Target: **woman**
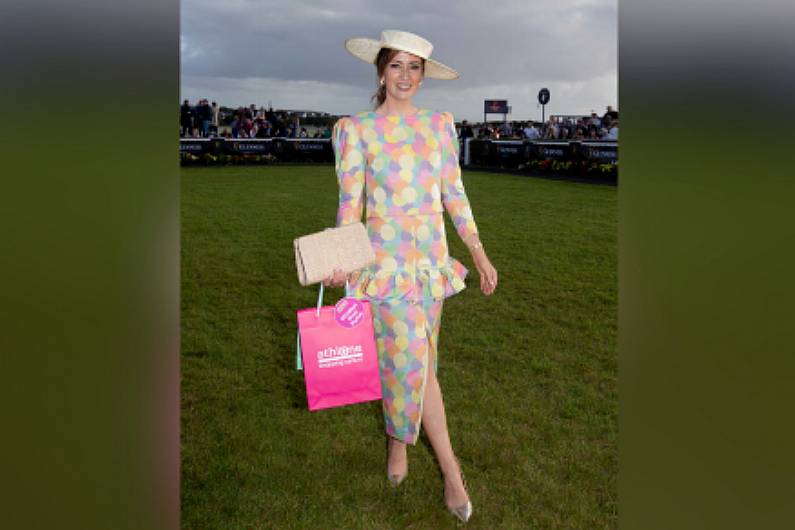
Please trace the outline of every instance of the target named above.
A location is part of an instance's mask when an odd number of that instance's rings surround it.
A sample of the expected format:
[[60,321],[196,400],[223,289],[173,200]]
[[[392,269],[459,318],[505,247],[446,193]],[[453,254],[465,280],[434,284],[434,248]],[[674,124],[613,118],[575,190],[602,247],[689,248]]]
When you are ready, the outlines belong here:
[[388,451],[387,476],[395,486],[401,483],[408,471],[406,444],[417,444],[421,422],[433,447],[444,476],[445,502],[450,512],[465,522],[473,511],[448,434],[442,397],[437,378],[437,346],[443,299],[463,290],[467,268],[448,255],[443,217],[445,208],[470,252],[479,274],[482,293],[492,295],[497,285],[497,273],[484,252],[462,182],[458,158],[458,144],[452,114],[416,108],[411,101],[425,76],[448,80],[458,78],[456,71],[430,58],[432,43],[416,35],[400,31],[383,31],[380,41],[363,38],[348,39],[344,45],[355,57],[375,64],[379,85],[375,110],[338,119],[332,134],[339,188],[338,226],[361,221],[366,200],[368,233],[376,255],[376,263],[347,277],[339,271],[324,281],[327,286],[342,286],[348,279],[353,295],[371,300],[381,373],[383,405]]

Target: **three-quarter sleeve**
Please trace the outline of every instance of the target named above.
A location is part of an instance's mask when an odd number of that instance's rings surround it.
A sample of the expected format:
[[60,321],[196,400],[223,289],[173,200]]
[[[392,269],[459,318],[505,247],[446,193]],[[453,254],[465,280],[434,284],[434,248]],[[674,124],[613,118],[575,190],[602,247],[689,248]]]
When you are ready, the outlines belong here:
[[442,203],[449,214],[459,236],[464,240],[471,235],[478,232],[469,201],[464,188],[459,161],[459,146],[452,113],[444,112],[444,130],[442,134],[442,173],[441,177],[442,183]]
[[357,222],[361,222],[363,210],[363,197],[365,180],[364,171],[364,157],[359,136],[354,123],[347,117],[342,117],[334,124],[332,135],[332,143],[335,154],[335,167],[339,188],[339,199],[336,226],[341,226]]

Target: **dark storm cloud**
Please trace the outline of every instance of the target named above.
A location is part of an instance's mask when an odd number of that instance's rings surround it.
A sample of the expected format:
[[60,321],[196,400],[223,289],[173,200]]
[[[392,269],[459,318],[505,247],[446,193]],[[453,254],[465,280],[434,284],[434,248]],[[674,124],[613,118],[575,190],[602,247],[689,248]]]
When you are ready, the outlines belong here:
[[[348,86],[358,94],[374,87],[374,68],[350,56],[343,48],[344,39],[353,36],[378,38],[382,29],[404,29],[427,37],[434,45],[433,57],[457,69],[461,75],[453,89],[464,92],[498,86],[519,88],[530,86],[537,90],[539,83],[579,86],[597,80],[594,90],[605,90],[604,78],[616,77],[617,13],[616,0],[501,1],[428,1],[384,2],[345,0],[327,2],[250,0],[183,0],[181,19],[183,85],[211,85],[213,79],[237,79],[258,78],[284,82],[286,87],[298,80],[339,87]],[[614,90],[607,103],[616,103]],[[432,91],[434,82],[426,86]]]

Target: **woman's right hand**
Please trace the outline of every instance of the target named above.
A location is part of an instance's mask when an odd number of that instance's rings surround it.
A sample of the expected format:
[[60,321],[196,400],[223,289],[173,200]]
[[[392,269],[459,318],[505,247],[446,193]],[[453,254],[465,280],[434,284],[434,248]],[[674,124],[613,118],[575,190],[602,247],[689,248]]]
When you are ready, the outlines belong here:
[[344,286],[347,276],[341,269],[335,269],[333,274],[323,280],[323,285],[326,287],[340,287]]

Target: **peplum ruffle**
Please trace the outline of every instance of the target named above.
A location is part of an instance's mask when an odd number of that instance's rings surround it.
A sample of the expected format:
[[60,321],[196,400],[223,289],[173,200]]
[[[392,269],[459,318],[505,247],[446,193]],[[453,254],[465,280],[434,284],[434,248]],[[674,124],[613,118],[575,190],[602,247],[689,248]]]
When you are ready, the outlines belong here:
[[439,267],[427,266],[420,264],[416,266],[416,272],[404,269],[399,269],[395,271],[373,270],[373,266],[365,268],[352,274],[349,284],[353,295],[357,297],[377,299],[443,299],[462,291],[465,287],[464,280],[468,273],[466,267],[457,260],[448,256],[447,261],[444,265]]

